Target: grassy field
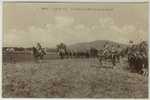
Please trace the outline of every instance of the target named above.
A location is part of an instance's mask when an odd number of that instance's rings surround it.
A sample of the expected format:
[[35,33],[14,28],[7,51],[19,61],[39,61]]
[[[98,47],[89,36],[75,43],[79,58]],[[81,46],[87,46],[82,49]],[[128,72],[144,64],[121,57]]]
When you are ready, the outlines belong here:
[[[119,62],[113,69],[101,66],[97,60],[98,59],[91,58],[89,59],[62,59],[64,60],[57,59],[49,60],[45,60],[41,63],[36,63],[31,61],[29,62],[7,63],[5,63],[4,62],[2,71],[3,73],[3,85],[2,83],[3,88],[2,93],[3,97],[31,97],[42,98],[51,97],[55,98],[59,97],[64,98],[62,97],[71,98],[147,98],[148,96],[148,78],[144,76],[135,73],[131,73],[127,70],[124,69],[128,66],[126,62],[122,60],[120,64]],[[105,64],[109,66],[109,63]]]

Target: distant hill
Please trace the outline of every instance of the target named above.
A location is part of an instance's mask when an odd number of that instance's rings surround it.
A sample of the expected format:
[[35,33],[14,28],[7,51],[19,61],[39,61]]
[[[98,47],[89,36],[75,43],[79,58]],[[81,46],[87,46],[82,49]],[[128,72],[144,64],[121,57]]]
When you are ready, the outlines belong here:
[[119,44],[121,48],[124,48],[128,45],[124,44],[121,44],[116,42],[105,40],[95,40],[97,41],[87,42],[79,43],[71,45],[68,46],[69,49],[80,50],[81,51],[85,50],[89,50],[91,47],[94,48],[98,49],[99,50],[103,48],[106,43],[111,46],[110,47],[113,45],[114,47],[115,45],[116,49]]

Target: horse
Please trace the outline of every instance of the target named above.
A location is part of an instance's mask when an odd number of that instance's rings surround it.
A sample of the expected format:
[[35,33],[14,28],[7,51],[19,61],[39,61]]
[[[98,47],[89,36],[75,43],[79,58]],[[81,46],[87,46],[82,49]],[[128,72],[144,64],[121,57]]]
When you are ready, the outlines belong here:
[[148,69],[148,55],[145,51],[145,48],[140,48],[141,45],[136,45],[136,46],[135,50],[131,50],[134,48],[128,48],[127,53],[128,51],[128,63],[131,70],[132,71],[134,71],[141,74],[144,73],[142,71],[143,67],[144,69]]
[[62,60],[63,58],[64,60],[65,54],[66,56],[66,51],[63,49],[58,49],[58,54]]
[[117,52],[113,53],[110,51],[106,52],[102,50],[98,53],[98,56],[97,56],[100,63],[101,64],[103,64],[103,61],[107,61],[105,60],[110,61],[111,61],[111,62],[113,65],[114,67],[116,64],[116,60],[117,58],[116,53]]
[[40,50],[34,47],[33,48],[33,54],[34,58],[36,61],[41,60],[43,60],[44,55],[46,55],[46,52],[42,49],[40,49]]

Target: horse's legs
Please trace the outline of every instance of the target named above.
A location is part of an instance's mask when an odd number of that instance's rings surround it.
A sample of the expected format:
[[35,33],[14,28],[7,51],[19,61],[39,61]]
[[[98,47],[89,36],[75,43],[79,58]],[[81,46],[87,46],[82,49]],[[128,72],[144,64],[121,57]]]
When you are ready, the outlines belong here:
[[114,67],[116,64],[115,59],[112,59],[112,63]]
[[64,58],[62,53],[61,55],[60,53],[60,58],[63,59]]
[[116,64],[116,59],[115,55],[112,55],[111,59],[112,61],[113,66],[117,65]]
[[102,61],[102,57],[99,57],[98,59],[100,64],[103,65]]
[[119,64],[120,62],[120,56],[118,55],[116,55],[116,59],[118,62]]

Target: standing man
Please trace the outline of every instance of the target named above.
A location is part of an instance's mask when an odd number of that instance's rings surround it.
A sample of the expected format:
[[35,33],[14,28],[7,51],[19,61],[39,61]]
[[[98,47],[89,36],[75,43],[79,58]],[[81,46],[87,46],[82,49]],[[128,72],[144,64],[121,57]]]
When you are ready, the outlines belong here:
[[111,49],[111,55],[112,59],[111,57],[112,61],[112,63],[115,67],[116,63],[116,50],[114,46],[112,44]]
[[117,52],[115,53],[117,53],[116,57],[118,62],[120,62],[121,52],[122,51],[120,45],[118,45],[117,48]]
[[105,44],[104,47],[103,52],[103,56],[107,56],[109,52],[109,49],[107,48],[109,48],[107,44]]

